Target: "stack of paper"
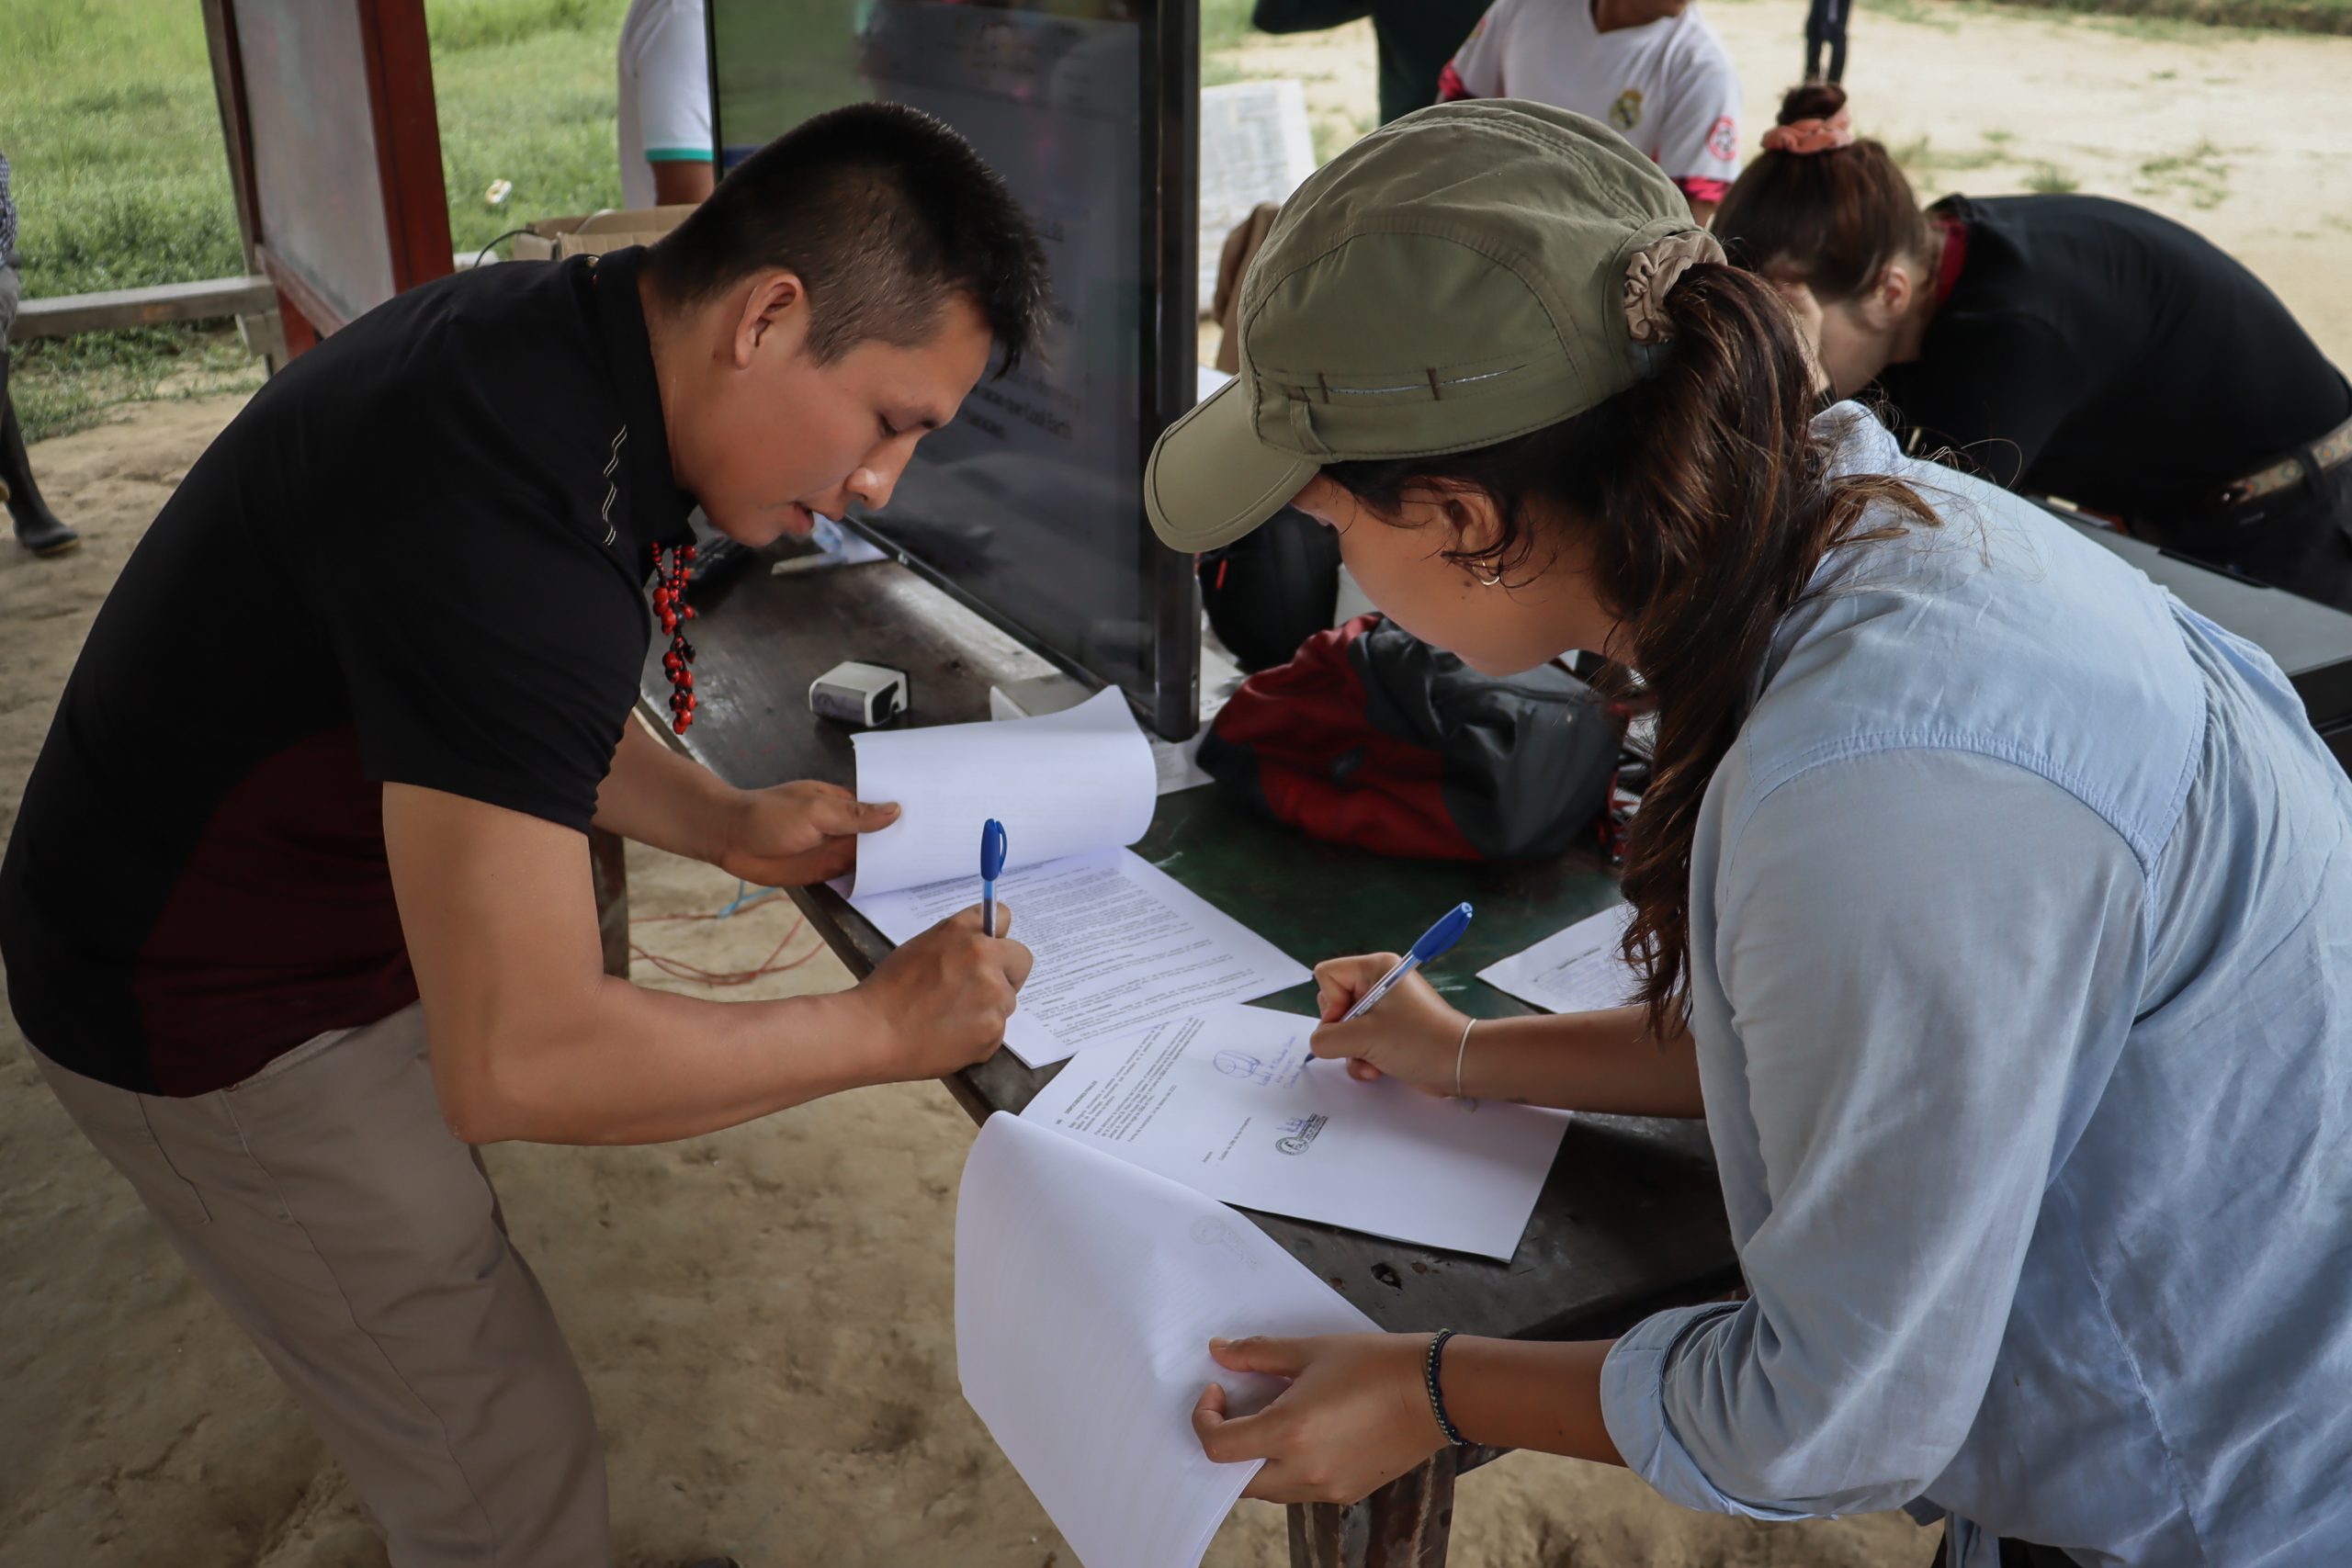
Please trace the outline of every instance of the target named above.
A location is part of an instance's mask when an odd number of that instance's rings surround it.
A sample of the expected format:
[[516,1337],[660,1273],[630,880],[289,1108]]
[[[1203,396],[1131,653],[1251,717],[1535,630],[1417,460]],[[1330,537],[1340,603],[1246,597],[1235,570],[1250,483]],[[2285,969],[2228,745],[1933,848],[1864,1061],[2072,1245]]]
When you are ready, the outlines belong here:
[[1245,1219],[1182,1186],[1001,1113],[985,1123],[966,1164],[956,1225],[956,1322],[959,1372],[966,1397],[1086,1568],[1193,1568],[1260,1464],[1212,1464],[1191,1427],[1190,1410],[1209,1382],[1224,1383],[1236,1414],[1260,1407],[1280,1389],[1274,1382],[1222,1371],[1206,1352],[1210,1338],[1368,1332],[1376,1326]]
[[1340,1062],[1313,1059],[1306,1042],[1316,1021],[1262,1009],[1227,1005],[1162,1022],[1135,1036],[1080,1053],[1032,1102],[1022,1118],[1227,1201],[1430,1247],[1510,1259],[1516,1250],[1567,1123],[1568,1112],[1523,1106],[1431,1097],[1395,1081],[1357,1082]]
[[1317,167],[1302,82],[1283,78],[1204,87],[1199,91],[1198,305],[1207,312],[1214,299],[1222,251],[1229,232],[1261,202],[1283,203]]
[[1006,825],[1010,853],[998,895],[1014,912],[1013,936],[1032,949],[1037,961],[1007,1031],[1007,1044],[1032,1067],[1061,1060],[1081,1047],[1215,1002],[1251,999],[1309,979],[1308,970],[1125,848],[1148,831],[1157,800],[1157,772],[1150,749],[1119,693],[1108,690],[1072,708],[1035,718],[860,734],[855,739],[860,799],[899,803],[903,815],[893,826],[860,839],[852,904],[885,935],[900,943],[978,900],[978,853],[981,827],[991,817]]
[[1622,957],[1621,943],[1633,914],[1632,906],[1622,904],[1579,921],[1532,947],[1480,971],[1477,978],[1528,1003],[1555,1013],[1595,1011],[1624,1006],[1639,981]]

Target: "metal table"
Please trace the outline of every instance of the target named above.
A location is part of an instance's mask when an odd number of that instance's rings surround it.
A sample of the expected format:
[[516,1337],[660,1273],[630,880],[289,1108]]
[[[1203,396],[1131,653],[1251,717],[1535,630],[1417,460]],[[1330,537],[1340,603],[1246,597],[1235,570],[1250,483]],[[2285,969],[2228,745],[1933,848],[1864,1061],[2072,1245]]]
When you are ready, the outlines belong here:
[[[1657,1308],[1719,1296],[1738,1280],[1720,1193],[1702,1126],[1686,1122],[1581,1115],[1570,1124],[1516,1256],[1509,1264],[1423,1249],[1273,1214],[1250,1217],[1384,1328],[1552,1339],[1611,1336]],[[844,658],[883,662],[910,671],[912,725],[986,719],[989,686],[1052,673],[1052,666],[901,566],[885,563],[772,577],[763,562],[705,600],[692,626],[698,712],[682,747],[734,785],[755,787],[803,777],[854,784],[850,732],[809,714],[805,695],[812,678]],[[1615,892],[1597,854],[1574,853],[1548,864],[1500,866],[1400,861],[1315,842],[1262,820],[1206,787],[1164,796],[1138,853],[1306,964],[1337,953],[1391,950],[1440,909],[1467,897],[1480,911],[1471,932],[1429,976],[1457,1007],[1480,1017],[1528,1010],[1474,977],[1476,971],[1607,905]],[[1493,1454],[1447,1452],[1354,1506],[1292,1506],[1289,1520],[1294,1568],[1436,1568],[1444,1562],[1455,1474]],[[810,924],[855,976],[870,973],[893,945],[828,887],[791,893]],[[1032,1070],[1004,1051],[944,1083],[975,1120],[1023,1108],[1057,1068]],[[669,687],[654,649],[642,674],[644,710],[666,733]],[[1305,986],[1264,999],[1262,1004],[1312,1014],[1312,988]]]

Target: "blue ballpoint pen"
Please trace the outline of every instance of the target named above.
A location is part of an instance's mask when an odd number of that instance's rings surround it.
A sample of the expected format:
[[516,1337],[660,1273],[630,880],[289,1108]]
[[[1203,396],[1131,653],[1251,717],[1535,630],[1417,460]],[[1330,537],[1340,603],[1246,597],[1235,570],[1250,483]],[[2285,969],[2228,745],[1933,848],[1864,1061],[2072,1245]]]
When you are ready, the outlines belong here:
[[983,885],[983,927],[985,935],[994,936],[995,882],[1002,870],[1008,845],[1006,831],[999,819],[987,819],[982,831],[980,848],[980,874]]
[[1465,901],[1444,915],[1414,943],[1410,951],[1379,979],[1344,1016],[1341,1022],[1358,1019],[1379,1002],[1395,986],[1419,966],[1443,954],[1460,939],[1473,918],[1473,906]]

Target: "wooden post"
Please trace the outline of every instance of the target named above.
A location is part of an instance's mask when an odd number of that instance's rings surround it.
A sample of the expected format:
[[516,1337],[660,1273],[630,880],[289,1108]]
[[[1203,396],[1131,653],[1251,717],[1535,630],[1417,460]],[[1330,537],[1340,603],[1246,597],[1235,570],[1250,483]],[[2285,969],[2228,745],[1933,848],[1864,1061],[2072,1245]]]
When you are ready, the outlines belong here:
[[[1443,1568],[1448,1553],[1455,1483],[1463,1457],[1451,1448],[1355,1505],[1292,1505],[1288,1510],[1291,1568]],[[1473,1463],[1493,1456],[1485,1450],[1476,1450]]]
[[626,979],[630,975],[630,949],[626,841],[612,832],[591,827],[589,833],[591,865],[605,970],[610,976]]

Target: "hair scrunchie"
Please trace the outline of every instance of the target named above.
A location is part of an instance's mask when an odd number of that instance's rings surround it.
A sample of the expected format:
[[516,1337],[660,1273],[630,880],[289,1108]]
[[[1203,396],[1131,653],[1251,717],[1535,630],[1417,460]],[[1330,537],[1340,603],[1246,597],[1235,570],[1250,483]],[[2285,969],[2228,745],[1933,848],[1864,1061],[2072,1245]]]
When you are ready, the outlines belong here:
[[1828,118],[1805,118],[1772,127],[1764,133],[1762,144],[1766,152],[1784,152],[1800,156],[1812,155],[1849,146],[1857,140],[1848,110],[1842,107]]
[[1726,256],[1722,244],[1705,229],[1690,229],[1668,234],[1634,254],[1629,263],[1623,288],[1624,310],[1634,342],[1644,344],[1662,344],[1672,334],[1671,321],[1666,309],[1666,298],[1690,267],[1700,263],[1722,264]]

